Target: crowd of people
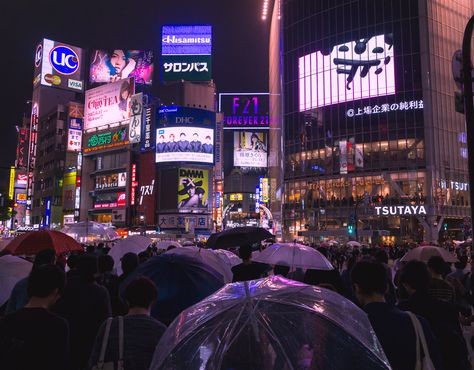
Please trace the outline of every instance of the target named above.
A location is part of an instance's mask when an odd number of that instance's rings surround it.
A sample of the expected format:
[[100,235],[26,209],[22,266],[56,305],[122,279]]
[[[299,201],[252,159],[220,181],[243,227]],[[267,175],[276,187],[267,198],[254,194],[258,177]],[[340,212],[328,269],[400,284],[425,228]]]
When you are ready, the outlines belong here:
[[[127,253],[121,259],[121,274],[117,276],[113,258],[107,254],[108,250],[102,244],[98,248],[88,247],[84,253],[70,255],[66,261],[58,259],[53,250],[44,250],[36,255],[30,275],[16,284],[7,303],[1,308],[0,331],[0,369],[98,369],[106,365],[126,369],[148,369],[156,347],[169,322],[162,318],[151,316],[151,308],[156,301],[159,288],[149,278],[132,275],[138,266],[159,253],[155,248],[150,247],[139,254]],[[474,321],[474,278],[468,267],[468,256],[460,255],[455,265],[451,266],[440,257],[433,256],[427,262],[409,261],[393,271],[392,262],[404,254],[407,248],[338,248],[314,247],[334,263],[335,270],[292,269],[286,265],[268,265],[252,261],[252,246],[240,246],[237,252],[243,262],[232,268],[234,282],[257,279],[272,274],[333,290],[356,304],[365,311],[392,368],[396,370],[418,370],[417,363],[421,337],[427,345],[428,353],[421,351],[424,363],[430,362],[433,369],[451,370],[471,370],[469,351],[462,329]],[[471,262],[474,269],[474,257]]]

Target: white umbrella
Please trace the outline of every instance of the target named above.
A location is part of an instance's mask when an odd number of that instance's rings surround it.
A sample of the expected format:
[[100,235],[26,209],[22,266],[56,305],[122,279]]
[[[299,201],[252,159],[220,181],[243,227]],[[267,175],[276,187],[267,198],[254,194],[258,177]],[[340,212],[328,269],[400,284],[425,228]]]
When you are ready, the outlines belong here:
[[324,255],[312,248],[304,245],[293,243],[279,243],[271,246],[260,252],[258,256],[253,261],[274,265],[277,264],[281,264],[281,262],[287,262],[291,268],[313,269],[324,270],[330,270],[334,269],[331,263],[328,261]]
[[114,229],[103,224],[91,221],[83,221],[81,222],[65,225],[61,231],[66,234],[72,237],[78,241],[86,240],[86,238],[91,237],[106,241],[115,240],[121,238]]
[[195,247],[185,247],[181,248],[174,248],[164,253],[169,254],[173,254],[186,255],[196,259],[201,262],[208,265],[215,270],[221,274],[224,278],[224,282],[227,283],[232,282],[233,274],[230,267],[215,253],[212,250]]
[[134,235],[118,241],[111,249],[108,254],[114,259],[114,265],[116,270],[118,274],[122,274],[121,264],[120,260],[123,255],[127,253],[132,252],[137,254],[145,250],[153,241],[148,237],[139,235]]
[[430,257],[435,256],[440,256],[446,262],[457,262],[457,257],[448,251],[440,247],[432,246],[421,246],[413,249],[407,252],[400,260],[400,262],[404,262],[414,260],[418,260],[426,262],[428,261]]
[[26,260],[16,256],[8,255],[0,257],[0,307],[8,300],[12,290],[16,283],[20,280],[28,276],[31,271],[32,267],[32,263]]
[[362,246],[361,243],[360,243],[356,241],[350,241],[345,245],[353,247],[360,247]]
[[231,268],[236,265],[237,265],[243,262],[242,261],[237,255],[230,251],[222,249],[213,250],[213,252],[226,264]]
[[170,240],[163,240],[165,241],[161,241],[157,242],[156,247],[159,250],[166,250],[168,247],[173,246],[179,248],[183,247],[182,246],[179,242]]

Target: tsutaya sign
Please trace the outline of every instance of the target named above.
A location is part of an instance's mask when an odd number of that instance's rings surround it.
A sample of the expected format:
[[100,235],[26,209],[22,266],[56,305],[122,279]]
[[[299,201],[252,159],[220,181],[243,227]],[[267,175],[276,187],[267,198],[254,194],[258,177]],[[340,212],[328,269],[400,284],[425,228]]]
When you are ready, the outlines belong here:
[[386,216],[390,215],[394,216],[413,215],[427,215],[426,209],[424,205],[401,205],[399,206],[378,206],[374,207],[377,215],[381,215]]

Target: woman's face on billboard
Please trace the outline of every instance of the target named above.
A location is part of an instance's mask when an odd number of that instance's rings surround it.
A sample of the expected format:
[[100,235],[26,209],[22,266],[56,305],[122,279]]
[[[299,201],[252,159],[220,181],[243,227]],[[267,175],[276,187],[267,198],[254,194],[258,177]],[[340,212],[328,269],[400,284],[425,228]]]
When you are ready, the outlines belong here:
[[126,64],[126,58],[123,50],[114,50],[114,51],[110,58],[110,61],[112,65],[115,69],[116,73],[120,73],[122,71]]

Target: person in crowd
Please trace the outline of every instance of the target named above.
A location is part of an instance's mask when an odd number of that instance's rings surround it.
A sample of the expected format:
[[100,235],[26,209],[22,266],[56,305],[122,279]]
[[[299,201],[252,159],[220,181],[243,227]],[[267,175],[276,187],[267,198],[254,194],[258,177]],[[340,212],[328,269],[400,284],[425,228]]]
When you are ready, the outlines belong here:
[[288,265],[284,265],[285,262],[282,261],[274,266],[273,271],[274,275],[279,275],[285,277],[288,275],[290,268]]
[[[29,300],[28,291],[28,277],[25,277],[17,282],[14,287],[10,295],[8,303],[5,310],[5,315],[16,311],[24,307]],[[39,252],[35,257],[34,262],[32,266],[32,271],[39,267],[43,265],[52,264],[56,264],[56,252],[52,249],[46,249]]]
[[65,273],[56,266],[51,264],[43,265],[32,270],[28,278],[27,287],[28,294],[30,298],[24,307],[0,320],[0,368],[7,370],[27,370],[36,369],[63,370],[69,368],[69,327],[67,321],[49,310],[63,292],[65,285]]
[[357,261],[357,258],[354,256],[352,256],[347,259],[346,264],[346,268],[342,271],[341,275],[341,279],[343,288],[344,296],[354,302],[355,302],[355,296],[353,290],[353,286],[350,274],[351,274],[352,269]]
[[431,278],[428,290],[428,294],[434,298],[450,303],[455,304],[455,292],[454,288],[451,284],[444,280],[443,275],[446,270],[446,262],[439,256],[431,256],[428,261],[427,266],[431,276]]
[[465,341],[460,326],[458,312],[452,304],[434,298],[428,293],[431,278],[426,264],[420,261],[409,261],[402,269],[400,276],[400,284],[402,284],[409,297],[408,299],[400,303],[398,307],[403,310],[412,312],[423,317],[428,321],[433,332],[438,341],[441,356],[444,369],[449,369],[466,370],[471,369],[468,358],[468,354]]
[[186,135],[183,131],[180,135],[180,139],[177,144],[178,146],[178,152],[189,152],[190,150],[190,144],[188,140],[186,139]]
[[305,271],[300,267],[296,267],[295,269],[288,273],[288,277],[289,279],[301,282],[303,282],[305,277]]
[[456,270],[446,276],[446,281],[453,286],[455,293],[455,304],[458,308],[464,315],[469,316],[472,310],[469,301],[470,279],[470,272],[465,270],[468,260],[466,255],[461,255],[458,260],[454,265]]
[[124,254],[121,259],[121,267],[123,272],[119,277],[119,284],[120,284],[138,267],[139,263],[138,255],[137,254],[132,252],[127,252],[129,253]]
[[271,269],[270,265],[255,262],[251,261],[251,256],[252,250],[250,245],[242,245],[239,249],[239,255],[243,262],[242,263],[232,267],[233,278],[233,282],[252,280],[261,278],[266,276]]
[[98,272],[98,264],[96,256],[86,254],[81,256],[77,262],[78,278],[68,281],[63,294],[53,307],[53,311],[57,313],[68,321],[70,327],[71,349],[71,365],[72,369],[83,369],[87,364],[97,331],[104,320],[112,315],[110,299],[107,289],[94,281]]
[[335,269],[329,270],[307,269],[304,275],[302,282],[311,285],[320,286],[323,284],[328,284],[332,286],[334,290],[338,292],[339,294],[343,294],[343,287],[341,278],[339,270]]
[[119,279],[117,275],[113,272],[114,266],[114,261],[112,257],[108,255],[100,255],[98,258],[98,266],[99,274],[95,281],[100,285],[104,286],[107,290],[109,294],[111,305],[112,312],[113,316],[122,315],[126,313],[127,309],[125,305],[120,298],[119,291]]
[[[126,287],[124,293],[124,298],[129,308],[128,314],[123,318],[124,332],[123,352],[124,354],[124,369],[145,370],[149,368],[157,344],[166,329],[165,325],[150,316],[151,308],[157,298],[157,289],[154,283],[146,277],[140,277],[131,281]],[[119,348],[118,319],[115,317],[111,325],[105,357],[106,362],[118,361]],[[91,367],[98,362],[104,334],[106,323],[104,322],[99,329],[91,355],[89,362]]]
[[393,283],[392,274],[392,270],[388,267],[389,257],[387,253],[384,249],[378,249],[380,248],[376,249],[375,248],[374,257],[379,263],[380,261],[386,269],[387,275],[387,281],[388,287],[386,295],[386,299],[389,304],[394,305],[396,304],[396,296],[395,287]]
[[141,251],[143,252],[139,252],[138,256],[139,262],[139,264],[141,264],[147,261],[150,257],[150,255],[148,251]]
[[191,152],[201,153],[202,151],[202,144],[200,140],[199,139],[199,135],[196,133],[193,134],[193,139],[190,143],[189,147]]
[[[416,333],[411,319],[407,313],[386,302],[385,298],[388,288],[388,279],[385,265],[378,261],[369,259],[363,259],[355,264],[351,272],[351,277],[356,298],[359,303],[367,313],[372,326],[393,370],[416,370]],[[436,369],[442,369],[441,360],[438,355],[438,345],[426,320],[422,317],[418,317],[423,329],[429,350],[429,354]]]
[[77,263],[79,258],[79,254],[73,253],[68,256],[67,261],[67,265],[69,269],[69,271],[67,271],[66,276],[67,280],[73,279],[74,278],[78,276],[77,267]]

